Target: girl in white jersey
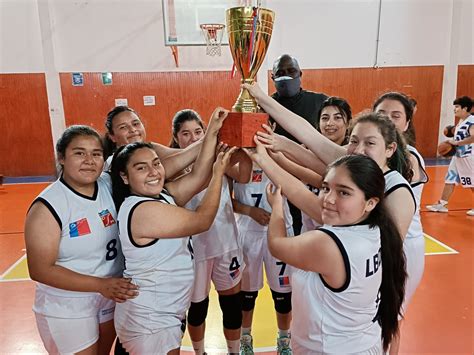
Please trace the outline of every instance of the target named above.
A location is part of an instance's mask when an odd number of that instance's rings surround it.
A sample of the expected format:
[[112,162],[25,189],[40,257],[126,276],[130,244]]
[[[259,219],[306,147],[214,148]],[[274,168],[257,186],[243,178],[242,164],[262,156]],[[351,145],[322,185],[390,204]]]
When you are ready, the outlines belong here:
[[140,288],[140,295],[134,300],[116,309],[116,326],[119,337],[126,350],[133,354],[178,354],[185,325],[186,312],[190,304],[194,275],[194,264],[189,236],[207,230],[213,221],[219,204],[222,176],[233,150],[224,154],[220,153],[214,167],[214,173],[202,202],[194,212],[173,205],[183,206],[195,194],[202,189],[208,177],[213,160],[217,134],[226,113],[218,108],[213,116],[194,170],[181,178],[164,184],[165,171],[151,145],[144,143],[135,143],[119,148],[112,162],[112,171],[114,199],[120,207],[119,213],[120,237],[126,262],[125,274],[131,277]]
[[[212,281],[219,296],[219,302],[222,312],[224,333],[229,353],[235,353],[239,352],[241,317],[240,283],[245,266],[232,204],[228,181],[226,177],[223,178],[220,206],[214,222],[209,229],[193,238],[193,245],[196,264],[195,271],[196,276],[188,316],[188,329],[195,353],[199,355],[204,354],[205,322],[208,308],[210,287]],[[200,139],[204,135],[205,127],[198,113],[189,109],[184,109],[176,113],[173,119],[171,147],[184,149]],[[251,168],[251,162],[243,151],[234,153],[232,165],[226,170],[226,175],[241,182],[249,179]],[[194,210],[203,198],[205,191],[202,192],[193,197],[186,207]],[[185,170],[185,174],[195,170],[197,164]],[[236,161],[240,162],[234,165]]]
[[[301,151],[302,159],[309,161],[318,161],[316,172],[322,174],[325,166],[344,154],[360,154],[369,156],[376,161],[384,172],[394,170],[403,176],[407,181],[411,181],[413,173],[404,140],[387,117],[374,114],[366,114],[360,117],[353,123],[349,143],[346,147],[341,147],[328,139],[312,128],[308,122],[285,108],[262,91],[258,85],[243,84],[242,86],[250,91],[251,95],[258,100],[260,106],[286,130],[293,135],[309,149]],[[387,206],[395,221],[403,238],[407,235],[409,227],[412,221],[416,206],[413,197],[413,193],[409,186],[392,191],[387,197]],[[257,136],[264,137],[268,134],[258,132]],[[271,149],[272,145],[265,145]],[[271,175],[268,176],[274,181]]]
[[[271,187],[267,188],[267,194],[272,210],[268,233],[268,244],[272,254],[293,267],[292,277],[293,301],[292,341],[294,354],[356,353],[361,354],[382,354],[398,330],[397,318],[403,298],[405,277],[404,261],[401,238],[383,202],[385,181],[382,171],[373,160],[367,157],[356,155],[342,157],[332,164],[325,175],[319,198],[312,195],[303,185],[276,166],[261,144],[257,143],[257,152],[249,152],[253,159],[266,170],[275,171],[275,180],[284,185],[271,193]],[[281,192],[288,196],[299,195],[296,206],[311,214],[317,210],[318,218],[324,225],[318,230],[309,231],[294,238],[286,238]]]
[[[407,271],[408,277],[406,287],[405,298],[403,306],[403,314],[406,312],[408,305],[418,286],[421,281],[424,269],[425,242],[421,220],[420,212],[421,198],[424,184],[428,182],[428,176],[425,170],[425,164],[423,158],[414,146],[416,142],[416,138],[415,129],[413,121],[414,109],[413,102],[414,100],[399,92],[388,92],[381,95],[374,103],[373,110],[388,116],[395,126],[403,135],[408,143],[407,147],[410,154],[410,159],[413,175],[410,184],[414,194],[416,203],[416,210],[404,241],[404,250],[407,261]],[[400,338],[398,335],[393,341],[390,348],[390,354],[397,354],[399,349]]]
[[108,354],[115,336],[113,321],[115,302],[123,302],[136,296],[136,286],[130,283],[130,279],[122,278],[123,264],[123,257],[118,239],[117,216],[111,193],[111,186],[108,174],[101,175],[104,161],[101,139],[98,133],[88,126],[71,126],[65,130],[56,145],[58,160],[62,170],[60,178],[48,187],[36,198],[27,214],[25,229],[25,236],[28,265],[31,278],[38,282],[33,309],[35,313],[39,332],[48,353]]
[[[146,130],[137,112],[128,106],[117,106],[108,112],[105,122],[105,127],[107,132],[104,138],[105,152],[106,161],[104,165],[104,171],[109,171],[113,155],[117,148],[130,143],[137,142],[146,142]],[[166,172],[166,178],[172,177],[195,160],[200,148],[200,143],[196,143],[185,150],[169,148],[161,144],[152,142],[153,147],[160,158]]]

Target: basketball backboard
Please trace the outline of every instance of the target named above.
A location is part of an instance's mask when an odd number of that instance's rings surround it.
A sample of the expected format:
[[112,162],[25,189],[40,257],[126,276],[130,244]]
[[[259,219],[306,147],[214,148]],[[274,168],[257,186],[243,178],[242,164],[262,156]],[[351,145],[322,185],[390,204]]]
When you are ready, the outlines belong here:
[[[200,27],[201,24],[226,24],[225,12],[228,8],[246,5],[252,5],[252,1],[246,0],[162,0],[164,23],[165,46],[205,46],[206,42]],[[222,40],[222,44],[228,45],[228,38],[225,28]]]

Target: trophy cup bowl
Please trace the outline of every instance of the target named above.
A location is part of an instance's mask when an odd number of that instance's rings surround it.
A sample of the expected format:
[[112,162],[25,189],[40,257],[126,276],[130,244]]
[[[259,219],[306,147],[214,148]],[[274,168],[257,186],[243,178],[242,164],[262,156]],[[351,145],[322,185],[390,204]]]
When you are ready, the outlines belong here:
[[[268,9],[248,6],[229,8],[226,12],[226,17],[229,45],[235,65],[241,76],[241,83],[253,84],[258,71],[263,62],[270,43],[274,20],[274,12]],[[263,124],[268,122],[268,114],[259,112],[260,110],[255,100],[246,89],[242,88],[236,101],[224,123],[220,133],[220,139],[230,145],[244,147],[255,147],[253,137]]]

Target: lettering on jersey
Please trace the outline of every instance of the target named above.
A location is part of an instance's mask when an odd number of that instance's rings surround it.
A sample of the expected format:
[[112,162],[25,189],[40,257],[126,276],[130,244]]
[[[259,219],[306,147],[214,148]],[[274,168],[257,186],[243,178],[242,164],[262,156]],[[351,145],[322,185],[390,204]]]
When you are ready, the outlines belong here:
[[86,217],[77,221],[73,222],[69,224],[69,234],[70,238],[72,238],[86,235],[91,233],[91,231]]
[[372,258],[366,259],[366,277],[369,277],[375,274],[379,269],[381,265],[381,249],[379,249],[378,253],[373,256]]
[[279,285],[282,287],[289,287],[290,285],[290,281],[289,276],[279,276]]
[[101,219],[104,226],[104,227],[108,227],[116,223],[112,215],[108,209],[106,209],[98,213]]
[[262,178],[263,172],[262,170],[253,170],[252,175],[252,182],[262,182]]
[[234,280],[240,275],[240,264],[238,261],[237,257],[233,257],[230,264],[229,268],[230,274],[229,272],[230,277]]

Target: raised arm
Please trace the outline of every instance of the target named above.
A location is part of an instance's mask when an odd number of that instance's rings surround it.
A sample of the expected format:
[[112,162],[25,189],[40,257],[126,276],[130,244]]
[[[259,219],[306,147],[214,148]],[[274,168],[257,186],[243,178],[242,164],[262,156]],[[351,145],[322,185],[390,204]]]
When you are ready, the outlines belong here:
[[297,207],[319,223],[321,223],[321,207],[318,199],[302,182],[280,167],[269,155],[261,143],[256,138],[255,140],[257,147],[255,150],[245,149],[245,150],[252,160],[261,167],[274,184],[281,186],[284,195]]
[[269,151],[269,155],[273,158],[272,159],[278,163],[278,165],[288,172],[302,181],[315,187],[319,187],[322,183],[322,179],[321,175],[316,173],[312,170],[298,164],[287,158],[284,154],[280,152],[276,153]]
[[200,140],[190,145],[184,149],[180,149],[170,148],[157,143],[152,143],[154,149],[160,158],[161,162],[165,169],[165,178],[168,179],[173,177],[191,164],[195,161],[198,155],[202,145],[202,141]]
[[412,221],[415,210],[415,203],[414,198],[411,192],[406,188],[400,188],[390,193],[390,194],[385,197],[385,203],[389,212],[398,228],[399,232],[403,239],[406,237],[409,227]]
[[248,89],[250,93],[257,101],[260,106],[281,126],[288,132],[294,136],[314,153],[327,165],[346,153],[345,149],[325,137],[321,134],[308,122],[299,116],[285,108],[272,98],[262,91],[258,84],[255,83],[251,85],[242,83],[242,87]]
[[204,189],[208,182],[214,160],[218,134],[219,130],[222,126],[224,119],[227,117],[228,111],[222,108],[218,107],[213,113],[203,140],[201,150],[191,172],[178,179],[168,183],[167,188],[173,196],[178,206],[183,206],[197,193]]
[[225,175],[229,176],[233,180],[239,183],[245,183],[249,182],[251,177],[252,171],[252,161],[243,150],[239,149],[232,156],[231,161]]
[[327,235],[320,231],[309,231],[300,235],[296,238],[286,238],[286,231],[283,213],[281,191],[280,187],[272,191],[273,185],[267,186],[267,198],[272,208],[272,212],[268,229],[268,246],[271,253],[274,257],[288,264],[304,270],[316,272],[322,274],[329,285],[336,288],[343,285],[347,277],[343,258],[335,242]]
[[219,206],[223,176],[233,150],[229,149],[226,153],[219,153],[213,168],[213,174],[211,180],[204,196],[200,204],[195,211],[172,205],[155,201],[144,202],[137,207],[132,216],[131,225],[132,237],[138,244],[143,245],[149,243],[151,240],[159,238],[174,238],[185,237],[203,232],[209,229],[213,222]]
[[57,222],[47,207],[41,202],[36,202],[29,211],[26,218],[25,227],[25,240],[26,246],[28,267],[31,279],[50,286],[70,291],[89,292],[97,292],[108,298],[120,303],[137,295],[136,286],[132,284],[130,279],[114,277],[110,278],[102,278],[81,274],[60,266],[56,265],[59,247],[61,229]]
[[308,149],[284,136],[274,133],[271,127],[267,125],[261,125],[266,132],[257,132],[257,137],[264,147],[275,152],[282,152],[291,160],[299,165],[310,169],[320,175],[324,174],[327,166],[320,158]]

